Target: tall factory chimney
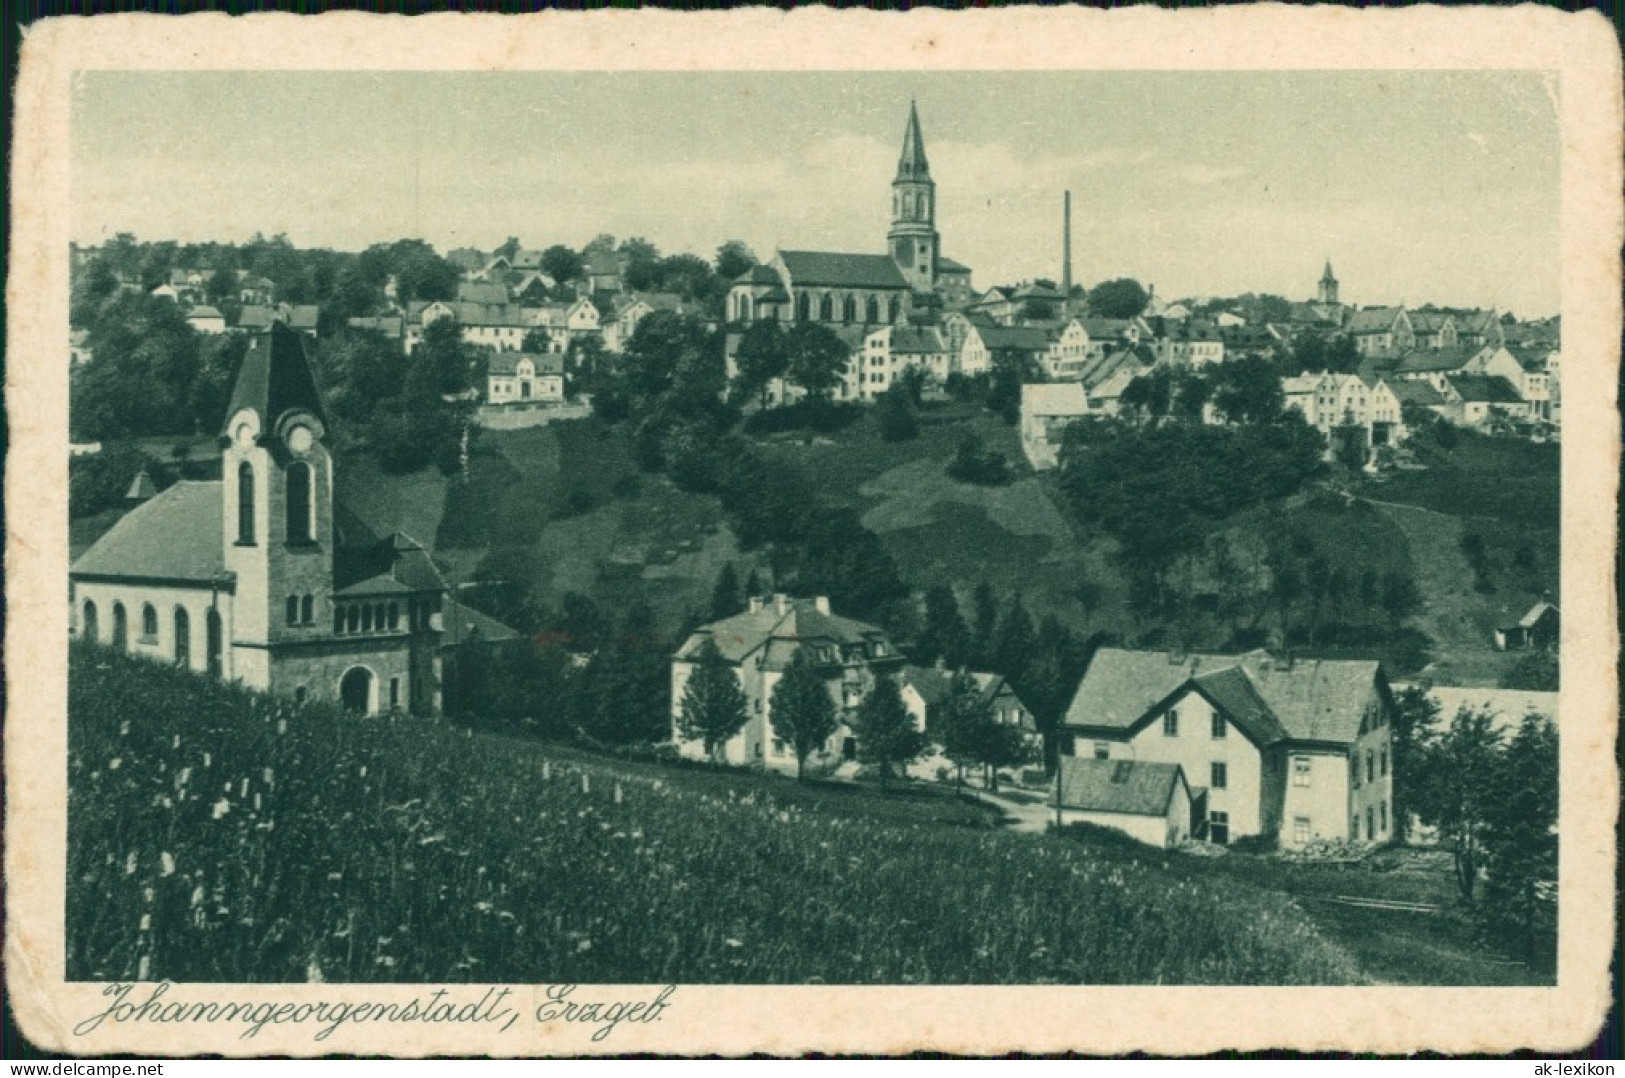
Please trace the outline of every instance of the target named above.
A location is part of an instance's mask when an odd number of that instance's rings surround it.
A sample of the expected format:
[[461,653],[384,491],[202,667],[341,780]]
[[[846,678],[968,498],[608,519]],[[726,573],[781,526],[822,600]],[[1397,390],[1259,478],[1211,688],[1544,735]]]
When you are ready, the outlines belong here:
[[1063,250],[1062,283],[1063,302],[1069,303],[1071,298],[1072,280],[1071,198],[1069,189],[1064,192],[1063,211]]

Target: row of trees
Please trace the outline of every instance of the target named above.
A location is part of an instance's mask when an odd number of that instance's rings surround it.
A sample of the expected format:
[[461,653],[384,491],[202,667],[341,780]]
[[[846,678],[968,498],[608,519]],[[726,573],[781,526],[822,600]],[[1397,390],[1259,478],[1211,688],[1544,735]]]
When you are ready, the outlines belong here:
[[1549,966],[1555,961],[1558,798],[1558,735],[1553,722],[1545,716],[1528,715],[1508,738],[1485,713],[1465,707],[1446,722],[1426,690],[1413,687],[1400,695],[1394,737],[1396,772],[1406,775],[1407,800],[1395,800],[1396,821],[1405,828],[1412,813],[1424,825],[1433,828],[1451,854],[1461,899],[1472,906],[1485,929],[1521,950],[1528,962]]

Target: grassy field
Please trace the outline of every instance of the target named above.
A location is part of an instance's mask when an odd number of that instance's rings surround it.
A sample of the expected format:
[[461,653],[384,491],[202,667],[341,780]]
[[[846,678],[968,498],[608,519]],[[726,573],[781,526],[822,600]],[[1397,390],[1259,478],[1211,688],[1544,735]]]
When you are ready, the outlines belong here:
[[70,676],[67,967],[69,978],[216,981],[707,983],[1363,983],[1369,975],[1287,896],[1240,879],[1203,879],[1177,866],[1105,856],[1099,847],[984,829],[980,811],[938,793],[880,796],[741,775],[617,762],[407,717],[361,720],[209,683],[187,672],[77,648]]
[[1405,504],[1463,517],[1488,517],[1540,533],[1554,533],[1560,528],[1560,445],[1536,444],[1514,437],[1494,437],[1461,430],[1454,448],[1444,450],[1417,440],[1416,455],[1426,469],[1398,472],[1363,484],[1362,494],[1372,500]]

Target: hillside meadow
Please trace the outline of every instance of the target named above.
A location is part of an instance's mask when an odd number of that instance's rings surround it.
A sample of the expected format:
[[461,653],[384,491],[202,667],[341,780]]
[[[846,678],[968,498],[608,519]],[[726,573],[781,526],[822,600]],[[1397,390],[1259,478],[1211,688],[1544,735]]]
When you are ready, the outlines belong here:
[[1359,983],[1367,979],[1348,951],[1324,937],[1291,898],[1240,880],[1198,878],[1163,861],[1103,857],[1088,845],[989,830],[981,813],[937,792],[888,797],[799,786],[790,780],[618,762],[414,718],[353,716],[261,696],[165,667],[76,645],[70,669],[67,968],[70,979],[166,978],[180,981],[493,982],[1270,984]]

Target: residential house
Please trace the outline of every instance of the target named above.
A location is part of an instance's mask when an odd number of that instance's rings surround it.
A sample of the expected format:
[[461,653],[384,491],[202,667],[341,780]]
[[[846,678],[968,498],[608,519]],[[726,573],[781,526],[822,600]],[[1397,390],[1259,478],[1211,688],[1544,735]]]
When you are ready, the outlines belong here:
[[1516,384],[1522,397],[1531,404],[1532,417],[1547,422],[1554,422],[1553,402],[1557,396],[1557,379],[1551,370],[1558,360],[1557,350],[1553,346],[1537,343],[1533,344],[1508,344],[1502,348],[1518,365],[1518,380]]
[[[940,745],[943,737],[943,707],[950,699],[956,673],[940,665],[929,667],[911,665],[904,667],[898,679],[901,696],[917,730],[927,733]],[[996,724],[1020,728],[1030,749],[1036,751],[1042,742],[1035,718],[1030,710],[1019,698],[1007,679],[994,673],[966,671],[976,688],[979,703],[986,708]]]
[[1422,349],[1456,348],[1459,343],[1458,334],[1454,317],[1450,313],[1434,310],[1410,312],[1409,317],[1414,335],[1416,347]]
[[1022,369],[1042,369],[1043,360],[1051,345],[1051,331],[1036,327],[989,325],[978,322],[970,325],[959,354],[959,372],[968,376],[989,373],[996,362],[1008,362]]
[[227,326],[225,316],[213,306],[199,305],[192,308],[186,315],[186,321],[195,331],[212,335],[226,332]]
[[151,290],[150,295],[156,298],[168,300],[168,301],[178,303],[180,296],[180,291],[166,282],[159,285]]
[[673,741],[685,757],[699,759],[706,755],[702,741],[685,739],[681,729],[682,699],[704,643],[713,642],[738,679],[746,700],[747,721],[743,729],[720,748],[723,762],[787,771],[796,769],[796,756],[787,739],[773,727],[772,694],[785,670],[798,654],[804,651],[827,688],[838,716],[837,730],[808,762],[821,771],[857,756],[854,714],[879,677],[898,675],[905,661],[880,628],[832,613],[827,598],[795,599],[779,593],[769,598],[751,597],[746,612],[703,626],[691,633],[673,656],[671,689]]
[[310,304],[280,304],[278,308],[282,315],[282,319],[289,328],[314,340],[318,336],[320,309],[318,305]]
[[380,315],[376,316],[352,316],[346,321],[349,329],[380,334],[400,347],[404,343],[406,320],[402,315]]
[[236,329],[245,333],[259,333],[268,330],[273,323],[280,320],[275,309],[266,305],[250,304],[240,307]]
[[562,402],[565,398],[564,358],[556,353],[544,354],[508,351],[492,354],[488,361],[486,403],[492,405]]
[[1334,439],[1356,429],[1361,431],[1361,443],[1367,447],[1397,444],[1404,436],[1402,405],[1386,380],[1380,378],[1368,382],[1357,375],[1323,372],[1318,374],[1308,373],[1282,380],[1284,407],[1298,410],[1308,423],[1327,437],[1329,453],[1336,454]]
[[546,333],[548,351],[562,353],[567,351],[572,341],[601,332],[602,324],[598,307],[590,299],[578,298],[572,301],[547,304],[539,308],[529,309],[526,328]]
[[1460,343],[1466,346],[1477,348],[1502,346],[1505,340],[1499,313],[1492,309],[1472,309],[1455,312]]
[[933,327],[884,326],[866,334],[861,351],[854,353],[847,370],[847,399],[873,400],[890,388],[907,370],[919,370],[927,376],[928,383],[937,386],[945,384],[954,367],[954,360],[940,331]]
[[996,325],[1009,326],[1016,322],[1020,306],[1014,298],[1015,288],[1006,286],[993,286],[965,306],[964,310],[968,314],[986,319]]
[[244,271],[239,271],[238,292],[238,301],[245,305],[269,306],[275,302],[276,285],[267,278]]
[[1059,824],[1085,823],[1120,831],[1142,842],[1160,848],[1174,848],[1196,834],[1206,834],[1205,791],[1193,789],[1181,765],[1128,759],[1061,757],[1056,778],[1056,816]]
[[1490,426],[1497,419],[1511,421],[1528,421],[1534,418],[1533,406],[1522,398],[1513,383],[1500,375],[1450,375],[1448,380],[1449,398],[1443,413],[1449,420],[1461,426],[1480,427]]
[[621,260],[615,252],[599,247],[587,249],[583,258],[583,273],[589,293],[606,292],[620,292],[622,288],[622,275],[623,269]]
[[1551,649],[1557,647],[1560,636],[1560,613],[1557,607],[1543,600],[1534,604],[1517,623],[1495,627],[1494,634],[1496,649],[1502,651]]
[[494,281],[459,281],[456,301],[460,304],[468,304],[486,307],[507,307],[511,301],[510,293],[505,283],[500,278]]
[[487,255],[477,249],[464,247],[451,250],[443,257],[465,275],[476,273],[485,267]]
[[[686,302],[680,294],[668,292],[645,292],[617,296],[612,300],[611,315],[600,323],[605,349],[612,352],[623,351],[643,319],[656,311],[665,311],[681,315],[696,315],[700,313],[696,305]],[[592,331],[578,326],[577,333]]]
[[1384,381],[1400,406],[1402,419],[1406,424],[1414,426],[1427,413],[1445,417],[1448,410],[1449,398],[1427,381],[1398,379]]
[[1261,650],[1239,655],[1183,654],[1103,648],[1096,653],[1065,715],[1063,730],[1071,735],[1069,756],[1179,765],[1195,786],[1207,787],[1205,835],[1218,844],[1253,835],[1276,839],[1285,848],[1299,848],[1317,841],[1387,842],[1392,836],[1391,692],[1378,662],[1279,658]]
[[1485,373],[1471,366],[1481,350],[1468,346],[1459,345],[1435,349],[1411,349],[1400,354],[1386,367],[1389,378],[1425,381],[1442,393],[1448,393],[1448,382],[1452,375],[1464,373]]
[[1225,357],[1225,345],[1223,336],[1218,326],[1206,320],[1192,319],[1177,323],[1165,323],[1164,333],[1159,342],[1162,360],[1167,363],[1190,367],[1201,367],[1222,362]]
[[1079,419],[1105,416],[1105,411],[1092,407],[1087,391],[1081,382],[1023,384],[1022,391],[1019,427],[1023,451],[1034,470],[1046,470],[1056,467],[1064,429]]
[[1402,307],[1373,307],[1354,311],[1349,317],[1346,328],[1360,356],[1408,352],[1416,347],[1415,335],[1407,311]]

